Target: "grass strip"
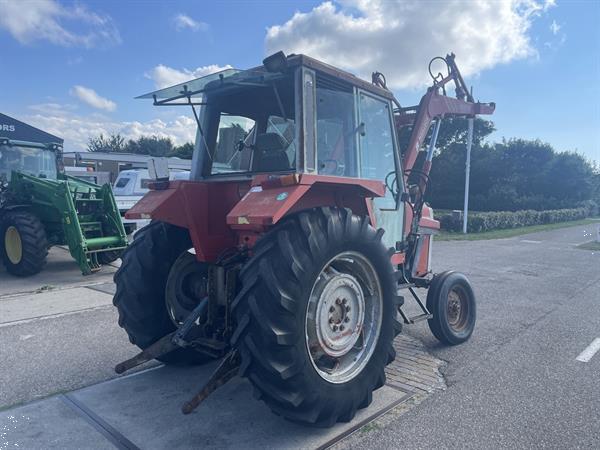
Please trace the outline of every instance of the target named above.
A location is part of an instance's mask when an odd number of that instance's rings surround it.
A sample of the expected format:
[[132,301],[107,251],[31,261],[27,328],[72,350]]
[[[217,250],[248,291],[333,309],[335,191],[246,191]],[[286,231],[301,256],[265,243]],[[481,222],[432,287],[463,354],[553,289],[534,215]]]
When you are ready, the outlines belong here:
[[440,241],[457,240],[482,240],[508,238],[525,234],[546,231],[582,225],[595,224],[600,224],[600,219],[588,219],[555,223],[514,228],[509,229],[495,230],[478,233],[474,233],[464,234],[456,232],[442,232],[434,238]]

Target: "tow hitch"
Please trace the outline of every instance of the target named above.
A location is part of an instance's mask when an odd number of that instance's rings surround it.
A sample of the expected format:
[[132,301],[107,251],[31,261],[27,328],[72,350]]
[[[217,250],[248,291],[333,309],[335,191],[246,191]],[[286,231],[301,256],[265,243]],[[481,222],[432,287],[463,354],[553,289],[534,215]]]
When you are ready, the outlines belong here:
[[[205,306],[201,302],[175,332],[166,335],[133,357],[116,365],[115,372],[120,374],[149,361],[167,354],[179,348],[194,347],[211,356],[216,357],[222,354],[226,347],[223,342],[194,336],[194,328]],[[182,413],[188,414],[198,407],[209,395],[236,375],[240,364],[239,357],[237,350],[231,350],[224,358],[200,391],[189,401],[182,406]]]

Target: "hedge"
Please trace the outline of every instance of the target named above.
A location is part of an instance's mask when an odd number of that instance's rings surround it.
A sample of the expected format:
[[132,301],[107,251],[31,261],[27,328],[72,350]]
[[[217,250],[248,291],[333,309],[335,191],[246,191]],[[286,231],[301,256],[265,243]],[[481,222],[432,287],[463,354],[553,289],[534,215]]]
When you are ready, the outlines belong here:
[[[583,206],[578,208],[540,211],[531,210],[490,212],[475,212],[469,214],[467,224],[467,231],[473,233],[495,230],[562,222],[584,219],[590,215],[589,209]],[[447,231],[462,231],[462,219],[453,217],[451,213],[444,213],[436,216],[436,219],[440,221],[442,230]]]

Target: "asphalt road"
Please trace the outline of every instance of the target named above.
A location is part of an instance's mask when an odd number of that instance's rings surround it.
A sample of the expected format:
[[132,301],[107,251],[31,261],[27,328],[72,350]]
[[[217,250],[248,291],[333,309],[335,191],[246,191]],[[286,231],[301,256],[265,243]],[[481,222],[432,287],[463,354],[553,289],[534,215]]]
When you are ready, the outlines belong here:
[[117,325],[117,314],[112,304],[112,296],[96,291],[110,285],[116,267],[104,266],[100,272],[87,277],[82,276],[77,265],[64,249],[52,248],[45,270],[35,276],[24,279],[13,277],[0,268],[0,409],[46,397],[55,393],[68,391],[111,378],[116,376],[113,369],[115,364],[135,354],[135,348],[130,344],[126,335]]
[[0,298],[14,294],[46,291],[61,288],[61,289],[78,286],[99,284],[112,281],[112,277],[120,260],[110,265],[102,266],[100,271],[88,276],[82,276],[77,264],[66,249],[62,247],[52,247],[47,258],[47,262],[42,271],[34,276],[23,278],[13,276],[6,272],[4,266],[0,262]]
[[[343,441],[344,446],[355,448],[401,448],[600,447],[600,352],[586,364],[575,359],[600,333],[600,253],[577,249],[574,245],[591,239],[593,226],[581,226],[508,239],[466,242],[436,242],[434,248],[434,266],[437,271],[452,269],[465,272],[473,283],[478,299],[478,325],[469,343],[450,348],[440,346],[423,323],[405,328],[405,332],[422,340],[433,355],[449,362],[445,373],[448,387],[401,415],[389,413],[386,420]],[[60,392],[67,391],[114,377],[113,367],[116,363],[133,355],[135,351],[118,325],[110,295],[103,296],[93,289],[73,287],[80,279],[65,255],[62,264],[68,269],[60,273],[66,290],[17,297],[3,295],[17,286],[15,281],[8,289],[6,274],[0,273],[0,409]],[[58,298],[55,309],[47,309],[34,295],[42,299],[51,294]],[[85,284],[103,283],[109,280],[111,269],[96,278],[85,278]],[[28,318],[13,308],[19,298],[31,309]],[[47,282],[30,280],[26,290],[31,291]],[[87,308],[83,302],[87,296],[95,301]],[[72,300],[75,292],[80,300]]]
[[359,433],[343,443],[350,448],[600,448],[600,351],[587,363],[576,361],[577,356],[596,338],[600,338],[600,253],[575,248],[575,244],[591,240],[596,224],[527,235],[509,239],[465,242],[438,242],[434,249],[435,268],[439,270],[455,269],[465,272],[472,282],[478,299],[478,320],[476,330],[470,342],[454,347],[441,347],[431,335],[425,323],[405,328],[406,332],[420,338],[434,355],[448,362],[446,374],[448,390],[430,397],[406,413],[367,433]]

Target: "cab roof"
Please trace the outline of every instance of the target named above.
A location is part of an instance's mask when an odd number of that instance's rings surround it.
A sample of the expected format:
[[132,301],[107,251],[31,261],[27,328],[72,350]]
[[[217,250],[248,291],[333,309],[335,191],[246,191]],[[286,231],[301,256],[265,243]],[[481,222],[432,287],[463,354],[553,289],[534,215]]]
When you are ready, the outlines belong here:
[[289,76],[290,69],[295,69],[300,66],[313,70],[317,73],[317,79],[326,78],[329,82],[338,81],[344,84],[355,86],[361,89],[392,100],[394,96],[389,90],[383,89],[352,74],[303,54],[292,54],[286,57],[287,67],[283,72],[270,72],[262,65],[246,70],[242,70],[230,68],[209,75],[184,82],[176,85],[161,89],[136,97],[138,99],[153,99],[156,104],[187,104],[187,101],[177,101],[202,97],[204,93],[227,84],[246,85],[250,86],[283,78]]

